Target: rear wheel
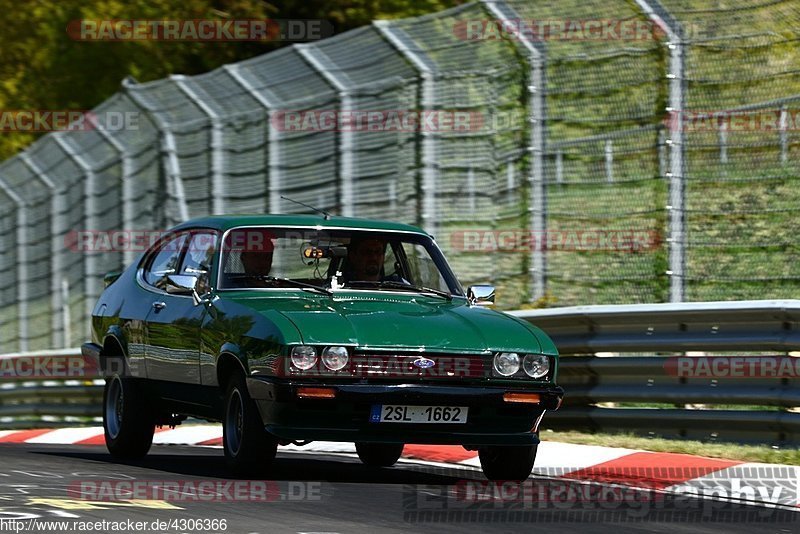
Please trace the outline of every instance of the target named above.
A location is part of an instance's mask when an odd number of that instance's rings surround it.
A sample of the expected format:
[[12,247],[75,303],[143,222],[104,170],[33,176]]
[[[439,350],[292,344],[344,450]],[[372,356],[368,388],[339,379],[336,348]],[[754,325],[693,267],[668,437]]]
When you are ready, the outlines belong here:
[[115,457],[123,459],[137,459],[146,455],[151,446],[155,428],[155,422],[150,409],[146,389],[143,383],[139,380],[115,374],[107,379],[104,391],[103,412],[103,422],[105,441],[109,452]]
[[369,443],[362,442],[355,443],[357,453],[361,461],[366,465],[374,467],[389,467],[395,464],[400,457],[404,448],[404,444]]
[[487,446],[479,449],[479,458],[482,469],[486,477],[491,480],[506,481],[521,481],[527,479],[531,474],[537,453],[538,445],[523,445],[521,446]]
[[223,446],[227,464],[237,475],[264,474],[275,457],[277,450],[277,441],[264,430],[255,402],[250,398],[243,376],[236,374],[229,382],[226,394],[225,411],[225,417],[223,423]]

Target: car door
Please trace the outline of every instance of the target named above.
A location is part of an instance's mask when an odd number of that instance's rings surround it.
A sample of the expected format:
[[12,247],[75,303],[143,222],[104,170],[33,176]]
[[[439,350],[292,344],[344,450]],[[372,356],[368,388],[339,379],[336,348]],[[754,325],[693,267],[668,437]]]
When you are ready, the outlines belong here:
[[192,248],[213,243],[204,243],[203,235],[208,240],[209,231],[189,231],[176,238],[155,256],[144,275],[152,302],[145,320],[146,343],[145,354],[146,367],[149,379],[195,385],[200,385],[199,368],[200,328],[205,313],[205,307],[196,305],[191,295],[167,293],[168,276],[176,274],[196,274],[197,264],[192,260],[205,252]]

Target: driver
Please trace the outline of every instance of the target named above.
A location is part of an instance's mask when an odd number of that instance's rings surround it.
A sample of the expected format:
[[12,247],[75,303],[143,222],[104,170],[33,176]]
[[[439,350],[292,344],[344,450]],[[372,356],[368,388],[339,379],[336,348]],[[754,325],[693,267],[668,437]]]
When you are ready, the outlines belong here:
[[345,279],[351,281],[378,281],[382,279],[382,274],[385,257],[386,241],[376,238],[353,238],[348,248],[347,262],[348,270]]
[[[396,272],[386,277],[384,269],[387,241],[376,237],[353,237],[348,247],[347,264],[344,276],[345,281],[376,281],[397,282],[410,285],[408,281]],[[395,268],[400,269],[399,264],[395,262]]]

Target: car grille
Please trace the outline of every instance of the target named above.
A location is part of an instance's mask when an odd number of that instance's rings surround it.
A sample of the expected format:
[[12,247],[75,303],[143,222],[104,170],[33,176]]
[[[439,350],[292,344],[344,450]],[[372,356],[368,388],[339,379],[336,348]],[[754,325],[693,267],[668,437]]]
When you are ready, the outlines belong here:
[[400,381],[411,379],[418,380],[444,380],[481,379],[487,376],[487,364],[490,360],[490,356],[484,357],[480,355],[412,353],[387,354],[364,352],[357,352],[351,357],[350,368],[352,374],[355,378]]

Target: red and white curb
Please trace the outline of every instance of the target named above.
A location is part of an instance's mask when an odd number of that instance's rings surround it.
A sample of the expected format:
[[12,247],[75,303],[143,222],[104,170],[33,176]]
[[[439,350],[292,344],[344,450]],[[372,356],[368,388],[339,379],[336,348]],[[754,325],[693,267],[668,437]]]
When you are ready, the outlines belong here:
[[[543,441],[539,446],[533,475],[553,478],[638,488],[672,494],[681,494],[800,510],[800,467],[784,465],[755,463],[671,453],[660,453],[637,450]],[[102,427],[0,431],[0,443],[60,444],[65,445],[103,445],[104,439]],[[433,465],[440,464],[470,468],[480,468],[477,453],[458,446],[408,445],[404,448],[404,459]],[[158,445],[180,445],[222,447],[222,425],[191,425],[174,428],[159,428],[152,442]],[[323,453],[356,454],[353,443],[326,442],[322,441],[300,447],[293,445],[281,447],[281,451]]]

